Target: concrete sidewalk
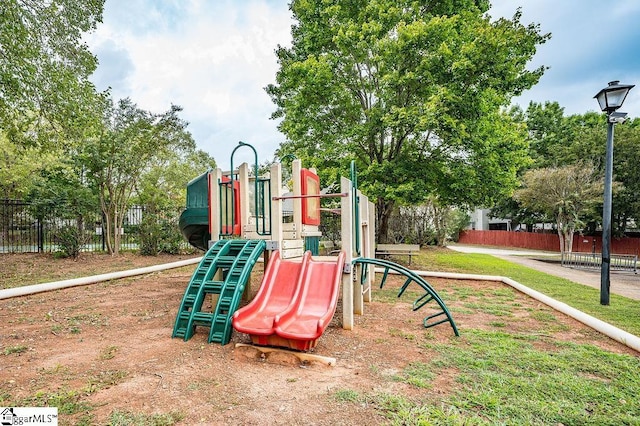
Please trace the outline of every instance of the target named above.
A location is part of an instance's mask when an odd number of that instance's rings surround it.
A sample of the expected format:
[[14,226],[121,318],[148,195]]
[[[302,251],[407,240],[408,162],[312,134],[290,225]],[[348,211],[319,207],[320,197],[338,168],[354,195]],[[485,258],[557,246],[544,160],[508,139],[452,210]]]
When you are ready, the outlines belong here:
[[[524,266],[578,283],[598,289],[600,289],[600,281],[601,279],[599,270],[587,270],[562,267],[559,263],[552,263],[537,259],[547,256],[557,256],[559,253],[527,250],[509,249],[503,249],[491,248],[467,245],[451,245],[447,247],[452,250],[467,253],[478,253],[489,254],[511,262],[520,264]],[[640,274],[617,272],[610,273],[610,293],[620,295],[636,300],[640,300]]]

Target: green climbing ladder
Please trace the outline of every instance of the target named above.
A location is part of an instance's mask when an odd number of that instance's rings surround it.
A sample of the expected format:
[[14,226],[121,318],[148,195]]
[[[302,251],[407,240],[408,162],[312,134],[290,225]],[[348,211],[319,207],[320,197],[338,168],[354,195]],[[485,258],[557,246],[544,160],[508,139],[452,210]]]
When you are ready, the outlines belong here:
[[361,284],[364,283],[368,267],[366,266],[371,265],[379,266],[384,268],[383,276],[380,285],[380,289],[384,286],[390,270],[392,270],[406,277],[406,281],[399,290],[397,297],[401,297],[411,282],[418,284],[421,288],[425,290],[425,294],[416,299],[413,304],[413,311],[417,311],[431,301],[435,301],[438,305],[440,310],[433,314],[428,316],[423,321],[424,328],[429,328],[447,322],[449,322],[456,336],[459,336],[459,332],[450,312],[443,301],[433,287],[425,280],[414,272],[407,268],[396,263],[381,259],[363,258],[358,258],[353,260],[354,264],[360,263],[363,265],[361,275]]
[[[238,306],[253,267],[265,248],[265,242],[261,240],[221,240],[214,243],[212,247],[208,250],[196,269],[187,287],[179,308],[174,327],[172,337],[181,337],[186,341],[192,337],[197,326],[209,327],[209,333],[208,342],[227,344],[230,339],[232,329],[231,324],[231,318]],[[202,311],[202,306],[207,294],[217,295],[217,301],[211,312]]]

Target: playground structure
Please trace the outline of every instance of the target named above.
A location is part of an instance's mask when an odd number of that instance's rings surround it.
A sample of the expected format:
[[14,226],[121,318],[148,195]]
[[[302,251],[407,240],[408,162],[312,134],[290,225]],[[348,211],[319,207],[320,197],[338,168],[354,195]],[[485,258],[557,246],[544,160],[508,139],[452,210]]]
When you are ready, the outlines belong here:
[[[456,336],[459,332],[443,301],[426,281],[405,268],[392,262],[375,259],[375,206],[358,190],[355,164],[351,165],[351,179],[341,177],[339,193],[322,194],[316,170],[303,168],[299,159],[292,160],[292,192],[285,194],[283,188],[281,163],[273,163],[267,176],[259,176],[256,150],[251,145],[240,142],[231,155],[231,171],[212,170],[192,180],[187,186],[187,207],[180,218],[180,229],[191,244],[207,251],[190,280],[180,306],[172,335],[187,340],[195,333],[196,327],[209,327],[209,342],[229,343],[232,329],[249,334],[254,344],[284,347],[304,351],[313,349],[334,315],[341,285],[342,291],[343,329],[354,328],[354,314],[364,313],[364,302],[371,302],[371,289],[375,279],[374,266],[384,266],[383,286],[390,269],[408,278],[397,297],[401,297],[409,283],[416,282],[426,293],[413,303],[415,311],[434,299],[441,310],[423,320],[426,328],[449,321]],[[319,256],[320,198],[340,198],[341,232],[341,249],[337,256]],[[238,309],[242,296],[248,289],[251,270],[262,254],[265,262],[265,274],[255,298],[242,308]],[[253,172],[245,162],[235,169],[233,160],[237,149],[247,147],[253,150],[255,161]],[[208,296],[211,301],[211,310],[203,309]]]

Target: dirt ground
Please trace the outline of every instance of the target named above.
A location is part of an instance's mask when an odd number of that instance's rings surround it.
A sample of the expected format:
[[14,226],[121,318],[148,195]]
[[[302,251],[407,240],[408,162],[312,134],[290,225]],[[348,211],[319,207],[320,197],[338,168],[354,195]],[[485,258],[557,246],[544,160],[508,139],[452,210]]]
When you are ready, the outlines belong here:
[[[31,402],[34,406],[72,400],[86,407],[71,415],[60,414],[60,424],[106,424],[113,411],[150,414],[180,413],[180,424],[225,425],[326,425],[385,424],[385,416],[373,404],[341,402],[335,393],[350,390],[363,394],[400,394],[412,401],[437,400],[456,386],[455,372],[440,374],[430,389],[421,389],[395,379],[410,363],[427,361],[432,355],[426,342],[456,340],[451,328],[445,323],[425,331],[421,320],[430,313],[427,308],[413,313],[410,298],[376,301],[376,288],[373,293],[374,301],[365,305],[365,314],[355,318],[355,328],[350,331],[341,329],[341,306],[313,353],[336,358],[336,366],[328,366],[318,362],[303,362],[291,355],[277,352],[263,356],[251,347],[235,347],[235,343],[251,343],[248,336],[234,332],[230,345],[207,344],[208,329],[199,328],[191,340],[172,339],[171,334],[177,310],[194,266],[127,279],[0,301],[0,400],[7,402]],[[635,354],[631,350],[560,314],[554,313],[566,327],[554,333],[554,338],[595,344],[615,352]],[[459,301],[447,302],[464,339],[464,328],[493,329],[496,319],[492,313],[472,312]],[[518,303],[517,320],[509,329],[533,330],[540,325],[529,313],[551,309],[514,291]],[[438,292],[453,286],[468,288],[468,294],[502,285],[498,283],[429,279]],[[29,258],[32,268],[59,268],[61,264],[41,255]],[[149,264],[149,258],[137,257],[128,261],[131,268]],[[80,268],[82,262],[107,262],[102,258],[66,263],[68,268]],[[252,279],[254,292],[262,277],[258,265]],[[0,257],[4,269],[20,256]],[[395,279],[385,287],[400,286],[405,280]]]

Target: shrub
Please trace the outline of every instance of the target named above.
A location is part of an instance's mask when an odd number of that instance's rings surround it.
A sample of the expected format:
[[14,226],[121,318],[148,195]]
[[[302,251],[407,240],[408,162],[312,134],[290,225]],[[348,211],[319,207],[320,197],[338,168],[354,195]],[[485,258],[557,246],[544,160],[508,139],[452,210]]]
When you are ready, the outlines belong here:
[[55,232],[54,239],[58,247],[56,252],[59,256],[64,258],[71,257],[77,260],[82,248],[87,242],[88,235],[81,227],[73,225],[65,225]]
[[181,252],[184,240],[174,220],[167,219],[155,214],[145,214],[139,227],[140,247],[140,253],[143,255],[157,255],[161,253],[172,254],[178,254]]

